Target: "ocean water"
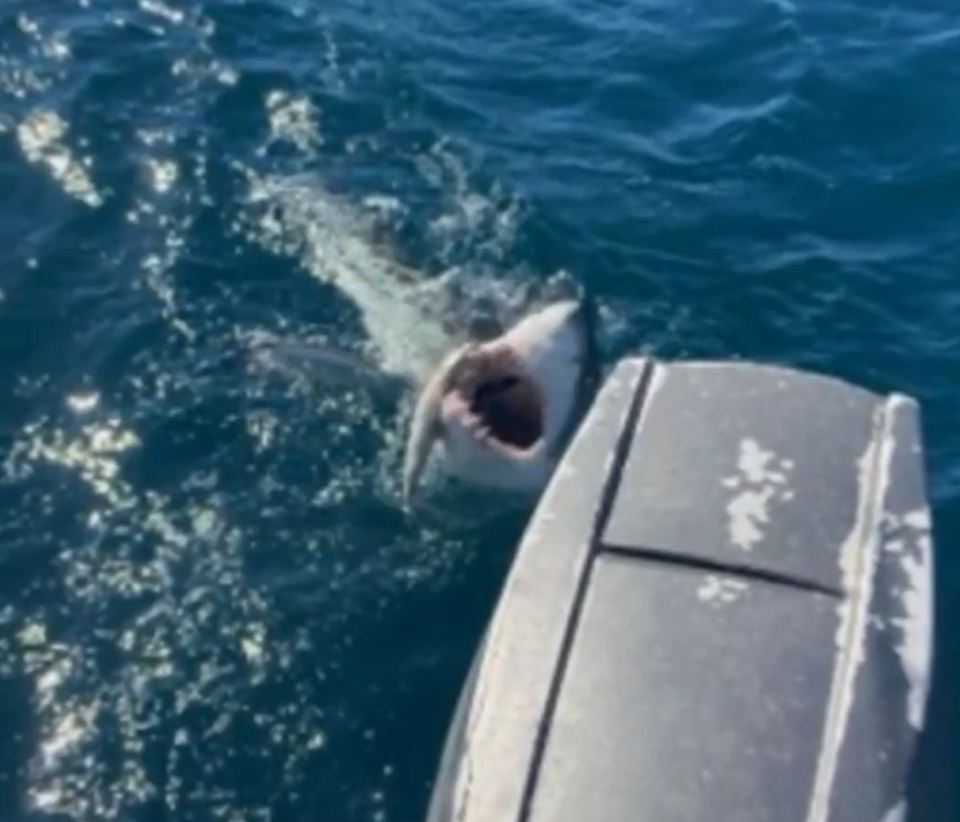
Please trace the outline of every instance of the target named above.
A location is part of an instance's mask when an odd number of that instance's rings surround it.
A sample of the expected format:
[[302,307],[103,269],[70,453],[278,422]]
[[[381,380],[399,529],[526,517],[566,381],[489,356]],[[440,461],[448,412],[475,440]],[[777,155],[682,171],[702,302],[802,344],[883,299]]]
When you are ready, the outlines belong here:
[[598,300],[606,362],[638,349],[669,357],[743,357],[820,370],[884,391],[903,390],[922,401],[937,549],[937,660],[928,721],[911,786],[913,820],[959,819],[960,432],[960,18],[949,0],[740,0],[504,0],[495,4],[470,0],[3,0],[0,4],[0,776],[0,820],[417,820],[422,817],[447,720],[529,511],[529,501],[464,492],[432,477],[428,502],[412,516],[398,505],[398,458],[411,395],[407,387],[476,315],[508,319],[564,283],[580,284]]

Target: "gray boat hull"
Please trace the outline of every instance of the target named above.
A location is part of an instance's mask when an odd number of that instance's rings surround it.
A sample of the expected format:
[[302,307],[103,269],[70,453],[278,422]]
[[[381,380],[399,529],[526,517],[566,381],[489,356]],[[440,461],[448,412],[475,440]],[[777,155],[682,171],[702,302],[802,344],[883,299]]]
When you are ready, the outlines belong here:
[[451,725],[429,812],[429,822],[628,822],[717,822],[879,822],[904,818],[904,783],[923,721],[932,641],[932,556],[917,405],[903,396],[880,397],[840,381],[780,368],[739,363],[662,363],[634,358],[618,364],[556,471],[531,520]]

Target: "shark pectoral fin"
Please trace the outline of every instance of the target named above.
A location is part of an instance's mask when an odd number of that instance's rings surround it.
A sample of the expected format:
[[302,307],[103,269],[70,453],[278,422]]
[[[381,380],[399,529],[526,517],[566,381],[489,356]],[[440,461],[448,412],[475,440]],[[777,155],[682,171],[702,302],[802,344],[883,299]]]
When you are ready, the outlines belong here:
[[425,386],[415,408],[405,449],[402,484],[403,501],[405,505],[409,506],[418,487],[420,478],[440,431],[440,410],[444,385],[444,371],[439,371]]

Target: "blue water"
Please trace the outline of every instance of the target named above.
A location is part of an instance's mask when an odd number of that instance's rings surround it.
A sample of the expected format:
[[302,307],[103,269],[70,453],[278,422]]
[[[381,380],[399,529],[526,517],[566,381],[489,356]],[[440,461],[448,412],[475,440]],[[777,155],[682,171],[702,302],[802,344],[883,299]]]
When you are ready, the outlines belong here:
[[409,517],[398,506],[398,455],[410,394],[401,388],[479,311],[508,319],[563,279],[583,285],[599,302],[606,360],[640,349],[666,356],[746,357],[810,368],[919,397],[924,413],[937,553],[937,669],[912,792],[914,820],[957,820],[960,477],[960,18],[949,0],[655,1],[511,0],[496,3],[429,0],[4,0],[0,7],[0,767],[0,820],[419,820],[449,714],[528,513],[528,504],[449,489],[434,475],[424,509]]

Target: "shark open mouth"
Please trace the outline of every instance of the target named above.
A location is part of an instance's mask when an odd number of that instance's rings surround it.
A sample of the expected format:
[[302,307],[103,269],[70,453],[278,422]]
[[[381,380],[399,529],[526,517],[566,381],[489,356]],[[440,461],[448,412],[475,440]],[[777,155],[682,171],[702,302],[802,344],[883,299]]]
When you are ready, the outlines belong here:
[[571,300],[555,302],[521,319],[501,335],[482,342],[466,342],[448,353],[423,385],[413,411],[403,460],[403,499],[410,506],[435,443],[442,443],[449,473],[476,485],[525,491],[540,489],[546,484],[557,457],[570,434],[591,385],[594,367],[589,318],[579,302]]
[[451,388],[447,398],[452,400],[458,413],[466,416],[466,424],[482,440],[491,440],[496,444],[515,451],[524,451],[535,445],[543,435],[544,425],[543,402],[540,390],[533,379],[505,357],[484,357],[479,361],[471,362],[470,375],[458,381]]

